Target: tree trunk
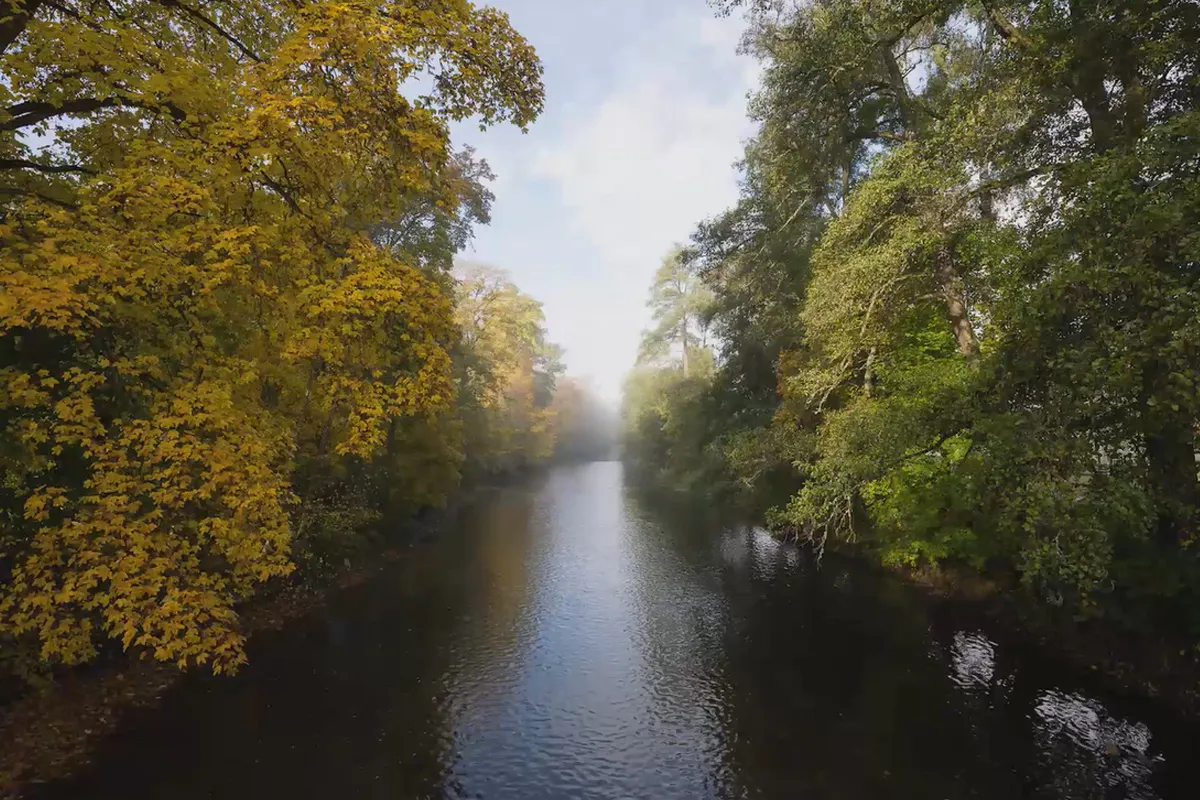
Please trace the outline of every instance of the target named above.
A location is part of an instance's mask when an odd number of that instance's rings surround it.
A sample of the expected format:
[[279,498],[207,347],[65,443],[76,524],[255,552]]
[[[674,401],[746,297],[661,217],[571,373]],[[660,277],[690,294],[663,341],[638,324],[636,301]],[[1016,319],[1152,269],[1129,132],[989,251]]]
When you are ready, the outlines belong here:
[[848,159],[842,166],[841,181],[841,192],[838,213],[844,212],[847,204],[849,195],[851,178],[852,164]]
[[887,71],[889,85],[895,100],[905,134],[914,134],[918,123],[901,66],[898,62],[890,44],[881,53]]
[[973,358],[978,353],[978,344],[969,319],[962,282],[948,248],[943,245],[938,247],[935,256],[935,276],[944,299],[948,318],[960,353],[968,358]]
[[1145,437],[1151,482],[1160,498],[1158,532],[1163,543],[1178,547],[1190,534],[1197,517],[1197,507],[1200,500],[1197,490],[1195,451],[1195,435],[1191,419],[1179,414],[1172,414],[1159,428]]
[[1092,4],[1074,0],[1069,0],[1069,9],[1072,22],[1073,43],[1076,55],[1075,63],[1071,65],[1073,77],[1068,81],[1073,93],[1088,117],[1094,151],[1104,153],[1112,147],[1116,136],[1115,123],[1105,83],[1107,70],[1103,58],[1106,43],[1103,38],[1097,35],[1093,18],[1094,10]]
[[991,163],[986,163],[981,171],[980,179],[983,189],[979,195],[979,209],[981,219],[987,222],[995,222],[996,218],[994,204],[994,195],[990,185],[994,176]]
[[685,314],[680,324],[680,331],[682,350],[682,360],[683,376],[686,380],[689,376],[688,334],[687,325],[687,318]]
[[385,450],[386,456],[382,471],[385,480],[375,482],[375,501],[378,507],[387,510],[393,510],[393,497],[392,488],[397,485],[396,467],[397,463],[397,418],[389,418],[385,441]]
[[333,421],[335,416],[339,412],[338,404],[336,401],[332,402],[323,422],[318,444],[318,455],[323,458],[327,455],[331,437]]
[[1144,396],[1146,400],[1156,399],[1155,406],[1146,405],[1145,445],[1150,486],[1158,502],[1158,534],[1161,544],[1178,548],[1190,534],[1197,520],[1200,495],[1197,477],[1195,421],[1187,409],[1174,410],[1164,398],[1168,370],[1165,364],[1158,363],[1148,366],[1144,379]]
[[1075,94],[1088,117],[1093,149],[1100,154],[1107,152],[1112,146],[1115,137],[1114,122],[1101,76],[1082,76],[1074,85]]
[[868,352],[864,368],[863,385],[865,398],[873,398],[876,378],[874,370],[874,366],[877,350],[876,346],[872,346]]
[[42,4],[43,0],[17,0],[14,6],[7,2],[0,4],[0,56],[19,37]]

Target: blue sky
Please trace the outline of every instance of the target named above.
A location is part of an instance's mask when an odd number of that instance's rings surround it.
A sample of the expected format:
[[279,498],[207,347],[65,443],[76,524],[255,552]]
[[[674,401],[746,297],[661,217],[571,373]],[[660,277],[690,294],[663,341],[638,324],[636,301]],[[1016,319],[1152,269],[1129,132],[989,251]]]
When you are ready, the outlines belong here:
[[455,131],[455,145],[473,144],[497,174],[491,226],[481,229],[462,258],[504,268],[524,291],[543,302],[550,338],[565,347],[569,374],[591,377],[603,398],[616,402],[624,374],[633,364],[640,332],[647,324],[645,297],[655,268],[673,243],[686,240],[696,223],[730,206],[738,196],[735,165],[752,130],[746,116],[746,97],[759,75],[753,60],[735,53],[743,24],[737,19],[718,19],[704,0],[492,0],[489,4],[508,12],[515,27],[536,47],[545,67],[546,111],[527,134],[501,127],[482,133],[468,124]]

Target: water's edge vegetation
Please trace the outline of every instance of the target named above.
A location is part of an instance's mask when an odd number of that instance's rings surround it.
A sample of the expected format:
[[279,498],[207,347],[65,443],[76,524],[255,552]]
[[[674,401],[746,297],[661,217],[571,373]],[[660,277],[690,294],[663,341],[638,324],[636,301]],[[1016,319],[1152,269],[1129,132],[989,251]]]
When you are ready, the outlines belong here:
[[[10,694],[0,712],[0,798],[17,797],[31,784],[65,778],[87,764],[98,743],[119,730],[131,709],[154,706],[188,674],[175,665],[147,658],[131,659],[109,652],[107,657],[63,671]],[[402,518],[380,516],[368,525],[341,533],[357,543],[338,563],[326,562],[318,569],[300,570],[273,581],[236,607],[241,630],[248,641],[261,633],[278,630],[322,607],[331,596],[375,578],[394,561],[421,556],[421,546],[456,523],[465,510],[499,487],[533,481],[546,467],[578,462],[578,449],[545,463],[482,477],[460,486],[441,506]]]
[[779,534],[823,549],[840,548],[950,589],[956,581],[983,587],[1026,624],[1075,651],[1085,668],[1108,670],[1143,690],[1193,697],[1200,666],[1200,555],[1196,433],[1200,410],[1200,78],[1200,11],[1186,2],[867,2],[844,0],[791,5],[737,0],[721,4],[750,20],[742,46],[764,66],[762,86],[750,104],[759,129],[745,148],[741,197],[733,209],[699,224],[691,240],[666,256],[650,292],[654,322],[626,388],[624,450],[632,470],[668,486],[740,498]]

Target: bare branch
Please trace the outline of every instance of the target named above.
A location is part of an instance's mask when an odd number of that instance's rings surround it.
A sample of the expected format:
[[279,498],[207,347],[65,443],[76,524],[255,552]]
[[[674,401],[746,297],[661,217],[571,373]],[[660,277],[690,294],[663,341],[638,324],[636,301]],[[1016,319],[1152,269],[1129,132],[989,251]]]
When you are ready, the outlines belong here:
[[109,97],[107,98],[78,98],[59,105],[41,101],[27,100],[8,107],[7,112],[12,118],[0,124],[0,130],[17,130],[34,125],[59,116],[90,113],[105,108],[129,107],[152,111],[167,111],[176,121],[183,122],[187,115],[182,109],[167,101],[148,101],[131,98]]
[[115,98],[100,99],[94,98],[80,98],[57,106],[51,103],[36,101],[23,101],[9,107],[6,112],[13,118],[0,124],[0,130],[15,130],[37,124],[57,116],[88,113],[103,108],[117,105]]
[[210,28],[232,45],[244,55],[257,63],[262,63],[263,59],[230,33],[195,9],[185,5],[177,0],[159,0],[160,4],[169,8],[177,8],[195,20]]

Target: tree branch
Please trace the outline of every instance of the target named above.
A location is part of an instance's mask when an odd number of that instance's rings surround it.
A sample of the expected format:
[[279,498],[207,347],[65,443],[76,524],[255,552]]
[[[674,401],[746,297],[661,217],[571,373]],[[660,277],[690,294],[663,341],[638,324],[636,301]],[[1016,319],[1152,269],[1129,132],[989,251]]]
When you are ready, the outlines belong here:
[[948,440],[961,433],[961,430],[957,430],[939,436],[935,442],[929,446],[925,448],[907,453],[884,467],[878,474],[885,474],[893,469],[902,465],[912,459],[929,454],[942,447]]
[[962,195],[961,201],[955,204],[953,208],[961,208],[967,202],[998,190],[1008,189],[1026,182],[1032,178],[1053,173],[1062,165],[1055,163],[1051,163],[1018,171],[989,180],[982,181],[975,187]]
[[989,2],[985,0],[981,3],[988,16],[1002,39],[1023,49],[1029,49],[1031,44],[1022,31]]
[[92,175],[96,174],[93,170],[79,165],[72,164],[60,165],[46,164],[24,159],[0,159],[0,170],[31,169],[46,174],[80,173]]
[[9,107],[7,111],[12,118],[0,125],[0,130],[15,130],[37,124],[53,117],[69,114],[79,114],[88,113],[103,108],[117,105],[115,98],[102,99],[90,98],[82,98],[67,102],[60,106],[45,102],[35,101],[23,101]]
[[847,133],[844,141],[848,144],[869,139],[884,139],[889,141],[902,142],[908,141],[911,137],[906,133],[896,133],[879,129],[861,128]]
[[5,10],[12,12],[0,19],[0,56],[19,37],[42,4],[43,0],[16,0],[15,10],[9,2],[5,2]]
[[263,59],[239,40],[214,22],[195,9],[185,5],[177,0],[159,0],[160,4],[168,8],[177,8],[193,19],[210,28],[232,45],[244,55],[257,63],[262,63]]
[[260,172],[260,177],[264,184],[273,191],[296,213],[302,216],[306,216],[288,188],[284,186],[269,176],[264,172]]
[[928,14],[925,10],[915,14],[899,27],[892,36],[876,40],[872,43],[885,47],[890,50],[893,47],[902,39],[917,25],[928,17]]
[[0,187],[0,195],[4,195],[22,197],[33,197],[44,202],[54,205],[67,210],[76,210],[77,206],[69,202],[57,199],[33,190],[27,190],[8,187]]
[[78,98],[59,105],[41,101],[27,100],[8,107],[7,112],[12,118],[0,124],[0,131],[18,130],[56,117],[71,114],[85,114],[105,108],[126,107],[154,111],[166,110],[176,121],[183,122],[187,115],[182,109],[167,101],[158,101],[150,102],[131,98],[110,97],[106,98]]

